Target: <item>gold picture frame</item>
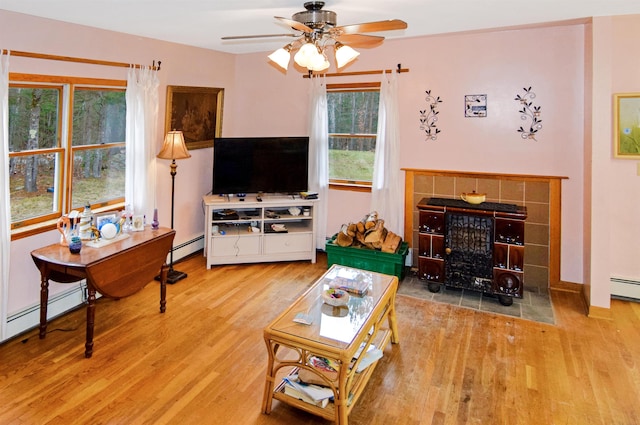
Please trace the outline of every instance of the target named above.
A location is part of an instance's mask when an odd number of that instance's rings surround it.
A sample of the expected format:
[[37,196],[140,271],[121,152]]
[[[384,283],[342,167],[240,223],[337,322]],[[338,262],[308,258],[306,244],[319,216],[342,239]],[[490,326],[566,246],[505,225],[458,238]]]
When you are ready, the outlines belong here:
[[620,94],[614,94],[614,154],[615,158],[632,159],[636,160],[640,159],[640,93],[624,93]]
[[189,150],[212,147],[214,138],[221,137],[223,105],[224,89],[220,88],[180,86],[174,86],[168,85],[167,90],[165,125],[165,134],[173,130],[182,130],[186,145]]

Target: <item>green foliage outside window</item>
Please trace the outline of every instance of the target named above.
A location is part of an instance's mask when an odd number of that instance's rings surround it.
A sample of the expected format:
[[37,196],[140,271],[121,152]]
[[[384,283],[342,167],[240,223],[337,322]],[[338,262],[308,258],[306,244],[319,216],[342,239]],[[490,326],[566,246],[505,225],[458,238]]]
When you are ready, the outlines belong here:
[[[77,87],[72,84],[62,83],[21,84],[11,82],[9,92],[9,146],[11,219],[12,227],[35,223],[57,217],[88,203],[95,205],[121,201],[124,197],[126,102],[124,89],[118,88]],[[71,117],[72,125],[69,129],[67,116]],[[65,105],[71,105],[71,110],[64,112]],[[70,93],[74,95],[68,99],[64,98]]]
[[329,174],[330,180],[353,182],[372,182],[378,115],[379,91],[361,90],[351,90],[349,91],[331,91],[327,92],[329,131]]

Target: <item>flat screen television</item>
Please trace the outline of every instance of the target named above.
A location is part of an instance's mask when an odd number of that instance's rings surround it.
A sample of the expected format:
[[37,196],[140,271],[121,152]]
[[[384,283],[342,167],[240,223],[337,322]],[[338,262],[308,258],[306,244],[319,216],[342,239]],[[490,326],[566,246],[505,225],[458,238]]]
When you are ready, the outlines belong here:
[[214,138],[213,157],[213,175],[212,194],[224,195],[258,193],[276,193],[291,194],[308,190],[309,137],[239,137],[235,138]]

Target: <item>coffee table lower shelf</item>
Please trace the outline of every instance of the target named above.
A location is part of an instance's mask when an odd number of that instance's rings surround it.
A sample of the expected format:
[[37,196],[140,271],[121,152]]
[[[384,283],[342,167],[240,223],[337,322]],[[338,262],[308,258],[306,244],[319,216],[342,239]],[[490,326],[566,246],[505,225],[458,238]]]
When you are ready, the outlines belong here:
[[[283,379],[273,390],[272,398],[320,417],[338,422],[335,402],[331,401],[324,407],[320,407],[296,398],[285,393],[284,390],[285,383]],[[376,361],[359,373],[353,372],[352,382],[348,390],[348,397],[342,402],[346,405],[347,415],[349,414],[362,394],[379,361]],[[391,342],[393,334],[390,328],[380,328],[373,344],[378,348],[383,349]],[[298,373],[300,367],[292,367],[287,376],[290,377]],[[344,398],[338,393],[337,388],[333,388],[334,392],[334,400],[340,400]]]

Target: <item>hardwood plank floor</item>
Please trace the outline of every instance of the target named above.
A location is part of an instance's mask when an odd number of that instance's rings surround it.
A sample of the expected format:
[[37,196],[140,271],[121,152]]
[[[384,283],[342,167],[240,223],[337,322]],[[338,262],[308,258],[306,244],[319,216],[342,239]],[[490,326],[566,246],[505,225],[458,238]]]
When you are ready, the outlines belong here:
[[[199,254],[175,265],[190,276],[167,289],[167,313],[160,315],[158,283],[153,282],[136,295],[117,301],[97,301],[94,356],[84,359],[85,308],[64,315],[49,324],[50,333],[41,341],[35,329],[0,346],[0,424],[316,424],[331,423],[274,401],[273,413],[265,415],[260,412],[267,357],[261,330],[326,270],[326,258],[322,253],[316,266],[306,262],[224,266],[206,270],[204,260]],[[640,304],[612,300],[612,321],[589,319],[577,293],[552,292],[557,325],[549,325],[402,296],[396,298],[401,343],[387,348],[369,385],[349,418],[352,425],[498,424],[640,424]]]

